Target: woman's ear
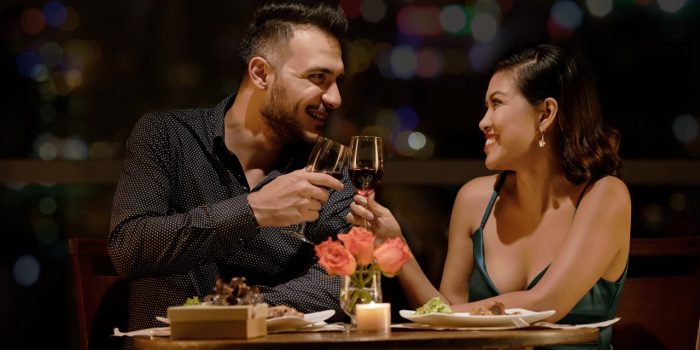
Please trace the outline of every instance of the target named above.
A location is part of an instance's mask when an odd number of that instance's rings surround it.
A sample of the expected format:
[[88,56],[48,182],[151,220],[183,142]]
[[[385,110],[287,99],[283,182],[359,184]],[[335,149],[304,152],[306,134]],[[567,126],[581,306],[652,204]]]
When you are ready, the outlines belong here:
[[539,120],[540,128],[540,132],[546,132],[556,119],[558,110],[558,104],[555,99],[550,97],[551,98],[546,98],[543,102],[543,108],[540,114]]
[[262,90],[266,90],[270,83],[269,81],[269,77],[273,70],[271,66],[268,61],[264,57],[256,56],[251,59],[248,64],[248,74],[252,81],[253,85]]

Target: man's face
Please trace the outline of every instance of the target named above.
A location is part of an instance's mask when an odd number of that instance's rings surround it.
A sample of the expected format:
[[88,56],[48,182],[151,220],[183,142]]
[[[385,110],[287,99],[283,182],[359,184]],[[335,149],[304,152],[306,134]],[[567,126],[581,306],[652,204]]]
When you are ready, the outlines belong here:
[[296,27],[293,37],[288,44],[287,55],[276,62],[274,76],[271,87],[261,111],[266,123],[280,143],[285,143],[300,140],[312,140],[321,134],[331,111],[340,107],[341,99],[337,83],[344,73],[340,45],[334,37],[314,27]]

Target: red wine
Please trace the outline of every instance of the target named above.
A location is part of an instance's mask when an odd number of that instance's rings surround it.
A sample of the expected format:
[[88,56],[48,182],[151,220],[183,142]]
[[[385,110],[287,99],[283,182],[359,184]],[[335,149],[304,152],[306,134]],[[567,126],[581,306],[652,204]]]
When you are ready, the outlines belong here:
[[379,184],[383,175],[383,169],[361,168],[356,169],[349,169],[349,173],[351,178],[352,183],[354,184],[360,195],[367,196],[374,192],[375,187]]
[[323,171],[322,173],[329,175],[333,177],[338,180],[341,180],[343,176],[342,172],[329,172]]

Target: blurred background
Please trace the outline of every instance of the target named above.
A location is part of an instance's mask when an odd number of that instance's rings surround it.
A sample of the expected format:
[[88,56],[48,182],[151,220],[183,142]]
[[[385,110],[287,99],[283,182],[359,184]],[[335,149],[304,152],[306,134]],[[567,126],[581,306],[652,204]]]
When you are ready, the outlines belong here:
[[[345,46],[347,78],[342,88],[343,106],[329,126],[328,135],[344,142],[357,133],[384,136],[387,158],[385,180],[378,190],[378,198],[395,211],[421,264],[435,284],[440,280],[451,207],[459,186],[475,176],[488,173],[482,163],[483,137],[477,126],[484,110],[483,102],[492,63],[509,48],[550,41],[576,50],[589,60],[595,73],[606,120],[622,133],[623,178],[630,187],[633,203],[632,237],[700,235],[700,5],[698,0],[535,0],[531,1],[497,0],[438,1],[384,0],[340,0],[351,24]],[[258,1],[186,0],[58,1],[4,0],[0,6],[0,146],[0,233],[5,241],[0,247],[0,334],[4,346],[30,348],[74,349],[79,347],[74,286],[66,240],[73,237],[106,238],[112,199],[125,142],[134,124],[144,113],[164,108],[212,106],[235,90],[239,83],[238,39]]]

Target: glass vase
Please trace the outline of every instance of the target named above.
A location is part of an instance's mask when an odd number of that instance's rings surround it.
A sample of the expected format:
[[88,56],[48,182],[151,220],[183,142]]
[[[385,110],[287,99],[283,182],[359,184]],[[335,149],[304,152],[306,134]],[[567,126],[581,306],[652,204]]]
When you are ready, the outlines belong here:
[[342,309],[351,319],[351,329],[355,329],[355,317],[356,313],[355,309],[356,304],[382,303],[381,276],[381,271],[372,269],[373,270],[359,270],[348,276],[343,276],[342,281],[340,295],[340,304]]

